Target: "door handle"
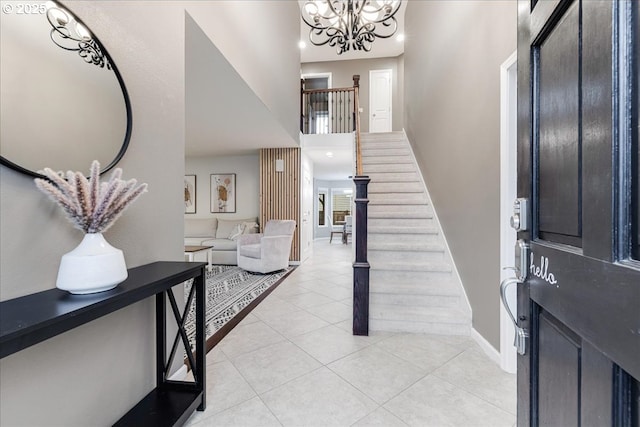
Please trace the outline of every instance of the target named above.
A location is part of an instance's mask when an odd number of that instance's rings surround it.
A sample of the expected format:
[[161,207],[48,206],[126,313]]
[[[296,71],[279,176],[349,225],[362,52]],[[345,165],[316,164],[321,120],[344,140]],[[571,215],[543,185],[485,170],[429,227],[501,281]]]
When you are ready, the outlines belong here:
[[506,297],[506,293],[509,286],[525,282],[528,274],[527,266],[529,254],[529,244],[525,241],[521,239],[516,242],[515,253],[515,267],[507,267],[507,269],[512,269],[515,273],[515,277],[508,278],[502,281],[500,287],[500,294],[501,300],[510,318],[514,325],[515,331],[514,346],[516,347],[518,354],[523,355],[526,353],[526,342],[528,335],[527,331],[523,328],[519,327],[516,319],[509,305]]
[[526,353],[526,341],[528,334],[523,328],[519,327],[511,309],[506,298],[506,292],[508,287],[515,284],[521,283],[517,278],[513,277],[512,278],[508,278],[502,281],[500,287],[500,296],[503,304],[510,318],[514,325],[515,333],[514,342],[514,346],[516,347],[518,354],[523,355]]

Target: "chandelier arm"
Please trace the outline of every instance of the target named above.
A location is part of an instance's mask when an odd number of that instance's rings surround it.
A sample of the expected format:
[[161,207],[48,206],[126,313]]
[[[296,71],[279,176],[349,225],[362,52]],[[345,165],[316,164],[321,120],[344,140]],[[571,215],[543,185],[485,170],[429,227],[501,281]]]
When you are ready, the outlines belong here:
[[[392,37],[397,30],[398,24],[395,16],[401,7],[402,0],[385,0],[381,3],[368,0],[322,0],[322,9],[319,5],[321,0],[307,0],[301,11],[301,16],[306,25],[310,27],[309,40],[314,46],[322,46],[327,44],[332,47],[337,47],[337,54],[339,55],[351,49],[369,51],[376,38],[386,39]],[[381,24],[380,28],[375,26]],[[368,11],[365,7],[369,7]]]
[[389,38],[393,36],[397,30],[398,24],[396,19],[391,17],[392,23],[384,22],[381,24],[388,27],[389,26],[393,25],[393,30],[391,31],[387,34],[380,34],[376,32],[375,31],[375,27],[373,33],[377,38],[381,38],[384,39]]

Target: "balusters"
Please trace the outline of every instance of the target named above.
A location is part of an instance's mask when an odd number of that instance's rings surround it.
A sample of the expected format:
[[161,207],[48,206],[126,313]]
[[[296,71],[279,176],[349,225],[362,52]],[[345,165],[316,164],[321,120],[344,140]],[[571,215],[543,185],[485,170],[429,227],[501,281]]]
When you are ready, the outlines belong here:
[[352,93],[355,88],[342,88],[339,89],[302,90],[301,105],[301,131],[306,134],[348,133],[353,131],[355,123],[354,113],[355,101],[355,97]]

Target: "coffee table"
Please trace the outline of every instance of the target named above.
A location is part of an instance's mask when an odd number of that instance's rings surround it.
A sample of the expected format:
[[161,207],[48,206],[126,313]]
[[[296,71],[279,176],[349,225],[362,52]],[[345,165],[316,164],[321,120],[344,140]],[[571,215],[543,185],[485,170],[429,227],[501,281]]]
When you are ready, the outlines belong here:
[[212,252],[213,246],[186,245],[184,247],[184,255],[189,262],[193,262],[194,257],[195,253],[206,252],[208,266],[207,267],[210,271],[212,267]]

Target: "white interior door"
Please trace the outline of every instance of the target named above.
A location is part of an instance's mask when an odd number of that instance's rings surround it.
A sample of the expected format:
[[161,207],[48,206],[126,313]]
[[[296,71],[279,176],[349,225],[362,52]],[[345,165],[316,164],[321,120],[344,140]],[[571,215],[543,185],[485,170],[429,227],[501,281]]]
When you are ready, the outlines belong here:
[[304,153],[302,156],[302,196],[301,200],[302,224],[300,229],[301,233],[301,262],[305,261],[312,253],[313,231],[314,227],[313,214],[314,205],[313,188],[313,165],[311,161]]
[[371,70],[369,75],[370,79],[369,104],[369,132],[373,133],[378,132],[391,132],[392,128],[392,70]]

